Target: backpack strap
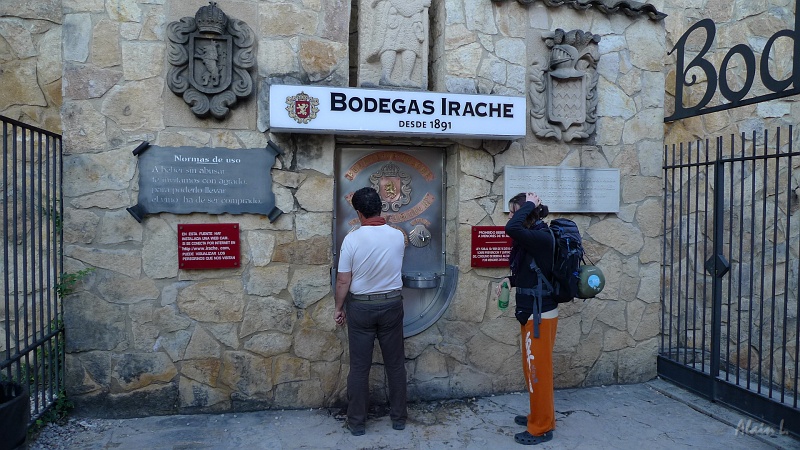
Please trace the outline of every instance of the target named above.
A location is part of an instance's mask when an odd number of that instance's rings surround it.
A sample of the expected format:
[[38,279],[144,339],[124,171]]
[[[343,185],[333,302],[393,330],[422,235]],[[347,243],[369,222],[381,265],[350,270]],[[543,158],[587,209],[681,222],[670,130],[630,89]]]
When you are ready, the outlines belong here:
[[557,251],[558,251],[556,239],[554,234],[551,228],[548,223],[547,229],[549,232],[551,236],[553,242],[553,246],[552,261],[551,267],[555,267],[555,256]]
[[550,293],[554,292],[554,289],[551,283],[547,279],[535,261],[535,256],[531,255],[530,269],[536,272],[537,276],[540,281],[540,285],[543,281],[547,287]]

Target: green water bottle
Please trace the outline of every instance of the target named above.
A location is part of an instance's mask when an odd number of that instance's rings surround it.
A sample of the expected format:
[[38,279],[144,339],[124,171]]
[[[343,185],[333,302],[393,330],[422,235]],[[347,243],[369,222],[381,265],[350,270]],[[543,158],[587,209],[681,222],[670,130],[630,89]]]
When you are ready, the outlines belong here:
[[498,307],[500,310],[504,310],[508,307],[509,303],[510,292],[508,284],[506,281],[503,281],[500,294],[498,298]]

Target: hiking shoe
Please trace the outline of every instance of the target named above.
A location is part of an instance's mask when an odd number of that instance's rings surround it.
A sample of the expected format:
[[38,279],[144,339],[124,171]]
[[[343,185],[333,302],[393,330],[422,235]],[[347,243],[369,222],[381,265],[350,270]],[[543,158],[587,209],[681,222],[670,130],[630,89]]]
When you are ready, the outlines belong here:
[[350,431],[353,436],[361,436],[365,434],[365,427],[357,427],[350,424],[349,422],[345,421],[345,428],[346,428]]
[[531,435],[529,432],[525,431],[514,435],[514,438],[517,443],[524,445],[534,445],[542,443],[549,441],[553,438],[553,432],[549,431],[541,435],[537,436]]
[[398,420],[396,421],[392,421],[392,428],[395,430],[404,430],[405,428],[405,421]]
[[516,415],[514,419],[515,424],[522,426],[527,426],[527,416],[523,415]]

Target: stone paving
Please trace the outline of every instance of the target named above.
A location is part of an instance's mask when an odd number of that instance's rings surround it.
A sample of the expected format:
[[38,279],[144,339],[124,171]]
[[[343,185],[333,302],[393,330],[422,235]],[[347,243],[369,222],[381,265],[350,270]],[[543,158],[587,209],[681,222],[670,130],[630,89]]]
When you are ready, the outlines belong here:
[[[344,427],[336,409],[277,410],[235,414],[160,416],[132,419],[87,419],[83,430],[72,436],[65,449],[328,449],[348,448],[369,449],[519,449],[512,436],[522,429],[513,422],[514,415],[526,413],[527,398],[522,392],[489,397],[416,403],[410,406],[410,419],[405,431],[394,431],[387,415],[368,420],[366,436],[353,437]],[[664,381],[656,379],[646,383],[560,390],[556,391],[557,426],[554,439],[539,448],[624,449],[672,449],[693,448],[730,450],[739,449],[800,448],[800,442],[778,431],[751,435],[737,432],[737,425],[747,417],[697,397]],[[30,443],[32,449],[45,448],[35,442]]]

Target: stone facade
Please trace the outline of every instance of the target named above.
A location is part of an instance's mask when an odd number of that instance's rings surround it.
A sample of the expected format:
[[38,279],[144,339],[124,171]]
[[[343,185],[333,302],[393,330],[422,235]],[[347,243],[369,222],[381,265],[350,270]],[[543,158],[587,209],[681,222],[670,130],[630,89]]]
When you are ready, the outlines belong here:
[[[272,84],[368,85],[356,69],[358,20],[367,1],[227,1],[219,5],[228,15],[246,21],[256,36],[256,71],[252,74],[258,93],[238,103],[225,120],[197,118],[165,85],[168,70],[166,26],[206,5],[207,1],[139,0],[90,1],[63,0],[55,19],[46,22],[63,44],[63,57],[50,64],[63,64],[63,70],[46,78],[63,87],[65,258],[68,273],[94,267],[76,293],[64,299],[67,334],[67,388],[72,400],[96,414],[114,416],[330,406],[344,403],[348,362],[346,331],[334,326],[331,288],[334,150],[341,143],[420,145],[413,139],[274,134],[269,131],[268,87]],[[523,389],[520,367],[518,325],[511,312],[500,312],[489,298],[495,282],[506,270],[470,268],[470,232],[473,225],[504,225],[508,217],[503,211],[503,167],[510,165],[618,168],[622,176],[619,214],[571,215],[583,232],[588,255],[606,273],[606,286],[599,298],[562,305],[555,355],[556,387],[638,382],[654,377],[661,314],[659,297],[663,130],[666,50],[665,22],[637,16],[521,2],[478,0],[431,0],[429,8],[428,90],[528,97],[531,69],[550,53],[542,37],[558,29],[587,31],[599,35],[596,130],[590,137],[566,142],[538,138],[529,127],[527,137],[513,142],[463,139],[424,142],[446,152],[447,195],[446,212],[447,263],[459,267],[459,284],[449,308],[433,326],[405,341],[411,399],[468,397]],[[124,209],[136,203],[138,172],[132,150],[144,140],[162,146],[249,148],[264,146],[270,139],[284,150],[272,169],[273,191],[283,215],[273,223],[257,215],[158,214],[138,224]],[[180,271],[177,261],[177,226],[181,223],[239,222],[242,248],[240,269]],[[378,350],[371,381],[377,402],[384,397],[385,379]],[[17,99],[18,109],[52,111],[40,102]],[[28,50],[28,66],[41,64],[45,52]],[[14,12],[24,22],[28,13]]]
[[60,114],[59,110],[62,103],[62,63],[61,51],[63,14],[61,0],[44,0],[30,3],[8,2],[0,3],[0,83],[3,87],[0,91],[0,114],[57,133],[62,131]]

